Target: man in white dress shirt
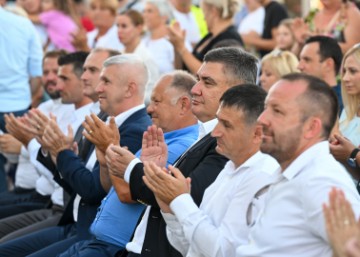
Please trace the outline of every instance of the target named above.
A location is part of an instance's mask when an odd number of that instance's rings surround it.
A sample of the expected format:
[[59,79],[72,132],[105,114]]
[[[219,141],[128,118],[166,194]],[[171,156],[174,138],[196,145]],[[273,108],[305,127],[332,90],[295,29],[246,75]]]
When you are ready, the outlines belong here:
[[[40,176],[34,165],[31,164],[29,154],[25,146],[21,144],[21,142],[15,139],[9,132],[0,137],[0,149],[6,154],[10,154],[9,156],[19,155],[19,160],[15,176],[15,190],[5,193],[0,194],[0,203],[14,201],[18,198],[29,196],[29,198],[31,193],[35,192],[36,181]],[[62,104],[59,92],[56,88],[57,74],[58,67],[57,60],[59,56],[67,54],[63,51],[52,51],[46,53],[43,59],[43,66],[42,85],[46,93],[50,96],[49,100],[40,104],[37,109],[44,113],[47,117],[51,113],[57,116],[58,120],[62,122],[67,122],[70,118],[70,114],[74,109],[74,105],[66,105]]]
[[322,80],[305,74],[290,74],[285,76],[270,90],[265,102],[265,109],[258,119],[263,128],[263,141],[261,147],[262,151],[271,155],[278,161],[281,167],[277,175],[277,182],[270,187],[264,207],[255,224],[250,231],[248,244],[239,246],[237,250],[237,256],[273,256],[280,257],[285,256],[300,257],[332,257],[332,250],[326,234],[322,205],[328,201],[328,194],[333,187],[343,190],[357,217],[359,217],[360,207],[360,198],[350,177],[343,167],[332,156],[329,151],[329,144],[327,140],[336,120],[338,107],[336,95],[330,87]]
[[[53,179],[53,174],[45,167],[36,161],[36,156],[40,146],[35,138],[44,131],[44,120],[49,120],[43,113],[37,124],[28,119],[30,124],[26,124],[21,122],[10,115],[5,117],[8,129],[21,143],[27,147],[30,156],[30,160],[35,166],[40,175],[36,182],[35,188],[37,197],[24,201],[19,201],[13,204],[3,205],[0,211],[0,217],[2,218],[21,213],[46,207],[51,197],[53,204],[63,205],[62,193],[55,194],[57,186]],[[86,115],[89,114],[92,103],[91,99],[87,97],[83,94],[83,87],[80,78],[82,71],[82,67],[88,53],[84,52],[70,53],[72,54],[63,55],[58,58],[58,63],[59,67],[58,74],[58,79],[56,83],[56,88],[60,93],[62,103],[67,104],[74,104],[75,110],[70,112],[70,118],[66,120],[67,124],[63,124],[65,128],[70,124],[73,131],[77,130]],[[33,115],[42,113],[39,110],[30,111]],[[46,202],[37,199],[47,197]]]
[[[12,204],[29,201],[34,201],[42,196],[36,193],[37,182],[41,175],[34,164],[31,163],[31,152],[26,148],[30,141],[34,138],[35,141],[34,135],[21,131],[27,135],[26,145],[17,140],[10,134],[5,134],[0,140],[1,141],[0,145],[5,148],[5,152],[11,154],[19,154],[19,163],[16,170],[15,179],[15,190],[0,195],[0,202],[2,206]],[[62,104],[59,92],[56,87],[57,79],[58,64],[57,61],[60,56],[63,56],[67,53],[63,51],[53,51],[45,54],[43,61],[43,74],[42,79],[43,87],[50,97],[51,99],[39,105],[38,110],[42,112],[47,116],[51,113],[56,116],[59,122],[68,124],[71,118],[71,114],[74,110],[74,106],[71,104]],[[46,183],[44,185],[46,188],[41,191],[42,195],[50,195],[53,189],[53,186]],[[44,205],[47,205],[48,199],[44,198]]]
[[[54,211],[50,209],[42,209],[13,216],[6,219],[0,220],[0,237],[1,237],[9,233],[11,234],[1,238],[0,242],[4,242],[23,235],[51,226],[55,226],[58,222],[61,216],[62,212],[57,209]],[[114,50],[102,48],[97,48],[92,50],[87,57],[83,66],[83,71],[81,78],[83,86],[83,94],[91,99],[95,103],[91,108],[91,112],[98,113],[100,108],[99,107],[98,98],[95,89],[100,80],[100,70],[101,72],[103,62],[109,57],[120,54],[120,53]],[[69,124],[61,117],[65,115],[70,116],[74,109],[73,105],[68,105],[61,104],[61,99],[59,97],[59,91],[56,90],[57,73],[58,67],[57,60],[52,53],[58,53],[56,52],[48,52],[44,58],[44,63],[43,67],[44,71],[43,79],[44,87],[48,94],[52,97],[58,97],[57,101],[63,106],[68,106],[68,109],[63,109],[63,113],[54,112],[49,109],[38,108],[46,114],[50,112],[56,115],[58,124],[63,126]],[[60,194],[62,198],[62,188]],[[10,233],[15,230],[17,232]],[[96,163],[94,160],[92,164]],[[90,166],[92,169],[93,165]]]
[[217,139],[216,151],[230,159],[215,181],[206,190],[200,208],[196,205],[189,192],[185,178],[178,169],[172,169],[174,176],[163,172],[158,166],[145,164],[145,183],[155,194],[162,209],[162,213],[167,225],[167,235],[170,242],[182,255],[195,257],[206,256],[224,256],[228,257],[235,256],[236,247],[247,242],[249,230],[263,205],[265,192],[272,181],[271,176],[279,166],[273,158],[259,151],[262,137],[262,129],[257,123],[257,119],[263,110],[266,93],[263,89],[252,84],[246,84],[233,87],[224,93],[220,100],[220,106],[217,112],[218,122],[211,135]]

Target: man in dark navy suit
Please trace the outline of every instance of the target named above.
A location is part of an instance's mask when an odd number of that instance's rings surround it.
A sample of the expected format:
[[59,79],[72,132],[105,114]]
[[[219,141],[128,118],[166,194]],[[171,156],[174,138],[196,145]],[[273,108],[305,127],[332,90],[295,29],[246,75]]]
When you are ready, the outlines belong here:
[[[219,100],[223,93],[229,88],[236,85],[244,83],[255,83],[257,71],[257,61],[255,57],[237,48],[219,48],[211,51],[205,56],[203,64],[197,73],[198,81],[192,89],[192,112],[200,121],[199,140],[191,147],[173,164],[180,169],[185,177],[191,177],[191,195],[196,204],[200,204],[205,190],[215,179],[226,163],[227,159],[216,152],[216,139],[211,137],[210,134],[217,122],[216,117],[216,112],[219,106]],[[126,247],[129,252],[128,256],[154,256],[158,257],[181,256],[169,243],[167,239],[165,230],[166,224],[163,218],[153,193],[144,183],[142,179],[144,175],[143,166],[139,159],[133,159],[129,162],[129,154],[124,148],[119,154],[121,157],[118,162],[111,164],[114,166],[111,171],[113,175],[123,178],[130,186],[131,195],[132,199],[152,206],[147,213],[145,213],[135,232],[132,242],[128,243]],[[167,151],[162,151],[159,155],[153,154],[156,160],[165,160],[168,158],[162,154]]]
[[[2,256],[24,256],[31,253],[35,256],[54,256],[58,253],[62,252],[75,242],[90,238],[89,227],[95,216],[98,206],[107,193],[100,182],[100,167],[96,159],[95,151],[88,156],[87,163],[96,162],[93,169],[89,170],[80,158],[72,150],[73,143],[71,137],[63,135],[59,130],[55,122],[51,121],[47,126],[43,139],[56,165],[60,177],[68,188],[81,197],[73,198],[75,209],[66,210],[59,226],[40,231],[14,240],[0,246]],[[100,76],[100,82],[96,89],[99,97],[100,109],[112,117],[109,124],[118,126],[121,136],[120,145],[125,146],[134,153],[141,148],[142,134],[152,122],[147,114],[144,103],[144,92],[148,77],[147,68],[139,58],[133,55],[118,55],[106,60]],[[115,142],[104,142],[95,131],[89,130],[85,134],[100,151],[105,145]],[[83,127],[87,127],[92,123],[101,121],[93,114],[91,117],[87,117]],[[109,137],[113,140],[120,140],[116,137]],[[105,133],[108,131],[100,131]]]

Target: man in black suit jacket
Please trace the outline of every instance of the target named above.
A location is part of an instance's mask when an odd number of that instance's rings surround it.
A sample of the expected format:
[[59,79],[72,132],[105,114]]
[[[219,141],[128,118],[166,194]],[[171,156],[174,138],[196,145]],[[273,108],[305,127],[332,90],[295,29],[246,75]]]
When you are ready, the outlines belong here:
[[[219,48],[211,51],[205,56],[203,64],[197,73],[198,78],[198,82],[192,89],[192,110],[195,116],[202,122],[200,130],[200,139],[191,147],[175,162],[175,166],[181,170],[185,177],[191,177],[191,195],[198,206],[201,202],[204,191],[215,179],[226,163],[227,159],[216,152],[216,140],[209,135],[217,122],[216,114],[219,104],[219,100],[223,93],[229,88],[238,84],[247,83],[255,83],[257,71],[257,62],[256,58],[237,48]],[[143,182],[142,177],[144,176],[143,165],[138,159],[130,160],[124,156],[129,156],[125,149],[120,152],[121,160],[113,164],[111,171],[113,175],[123,178],[129,183],[131,192],[132,199],[152,206],[144,215],[135,232],[133,241],[127,244],[128,256],[149,256],[158,257],[181,256],[169,243],[166,237],[165,224],[156,201],[153,193]],[[165,162],[158,162],[158,160],[166,160],[166,155],[163,150],[158,155],[154,154],[153,159],[161,166],[165,166]]]
[[[71,245],[77,241],[90,238],[89,226],[95,217],[96,212],[101,200],[105,197],[107,188],[103,188],[101,181],[100,167],[97,162],[92,171],[88,170],[80,158],[72,150],[72,137],[68,137],[62,134],[54,121],[50,121],[43,136],[43,140],[57,166],[61,178],[68,184],[69,188],[81,196],[77,220],[74,224],[73,218],[63,221],[62,225],[37,232],[14,240],[0,246],[3,256],[15,256],[19,254],[23,256],[30,253],[34,256],[53,256],[65,250]],[[116,116],[109,121],[113,126],[118,125],[121,134],[120,145],[126,146],[134,153],[141,148],[142,134],[152,122],[147,114],[144,103],[144,92],[148,77],[148,72],[143,62],[134,55],[120,55],[109,58],[105,63],[100,78],[100,82],[96,89],[99,96],[100,108],[111,116]],[[92,141],[97,147],[97,157],[101,159],[102,153],[110,143],[118,143],[120,138],[106,136],[110,141],[103,140],[101,135],[109,131],[92,128],[94,124],[102,121],[92,114],[91,117],[87,117],[83,125],[87,129],[86,137]]]

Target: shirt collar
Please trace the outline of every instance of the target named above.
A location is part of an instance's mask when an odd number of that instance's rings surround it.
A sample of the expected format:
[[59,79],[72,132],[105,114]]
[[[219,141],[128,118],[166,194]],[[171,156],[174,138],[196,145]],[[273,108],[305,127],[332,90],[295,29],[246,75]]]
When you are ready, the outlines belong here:
[[199,125],[199,139],[200,139],[212,131],[215,127],[217,123],[217,118],[213,119],[203,123],[204,122],[198,121]]
[[[191,134],[189,133],[196,135],[194,136],[198,136],[197,135],[199,129],[198,126],[200,125],[196,124],[194,125],[188,126],[183,128],[171,131],[164,133],[164,138],[166,139],[164,140],[169,139],[176,137],[179,137],[183,135]],[[195,137],[196,140],[197,137]]]
[[[127,110],[127,111],[121,113],[115,117],[115,122],[118,127],[120,127],[126,119],[139,110],[146,107],[144,106],[146,105],[142,104],[137,106],[136,106]],[[109,121],[109,118],[111,117],[108,117],[107,121]]]
[[97,115],[100,111],[100,105],[99,101],[95,102],[94,102],[90,109],[90,112],[95,114]]
[[299,156],[282,172],[282,176],[290,180],[297,176],[313,159],[317,158],[321,155],[327,155],[330,153],[328,141],[324,141],[317,143],[306,150]]
[[264,159],[264,155],[262,152],[258,151],[249,158],[242,164],[239,167],[235,168],[235,165],[233,161],[229,160],[226,165],[228,169],[235,173],[236,172],[240,172],[250,167],[253,167],[259,164],[259,161],[260,163],[263,157]]
[[85,105],[79,108],[74,111],[74,114],[76,118],[76,120],[83,120],[85,116],[89,114],[90,110],[91,106],[92,108],[93,103],[92,102],[90,103]]
[[61,98],[57,98],[55,99],[51,99],[54,105],[58,105],[62,104],[62,102]]

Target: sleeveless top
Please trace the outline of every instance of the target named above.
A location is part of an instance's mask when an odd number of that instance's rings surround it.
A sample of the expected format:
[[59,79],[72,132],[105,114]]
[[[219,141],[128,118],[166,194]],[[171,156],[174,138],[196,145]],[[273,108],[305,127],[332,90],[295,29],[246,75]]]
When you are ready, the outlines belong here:
[[328,36],[334,39],[338,42],[345,42],[344,31],[347,21],[346,12],[346,8],[349,8],[347,7],[341,7],[341,9],[335,13],[331,20],[330,21],[327,25],[325,29],[320,30],[315,27],[314,18],[319,11],[318,9],[314,9],[310,11],[308,15],[305,18],[305,22],[309,25],[310,31],[318,35],[321,35]]

